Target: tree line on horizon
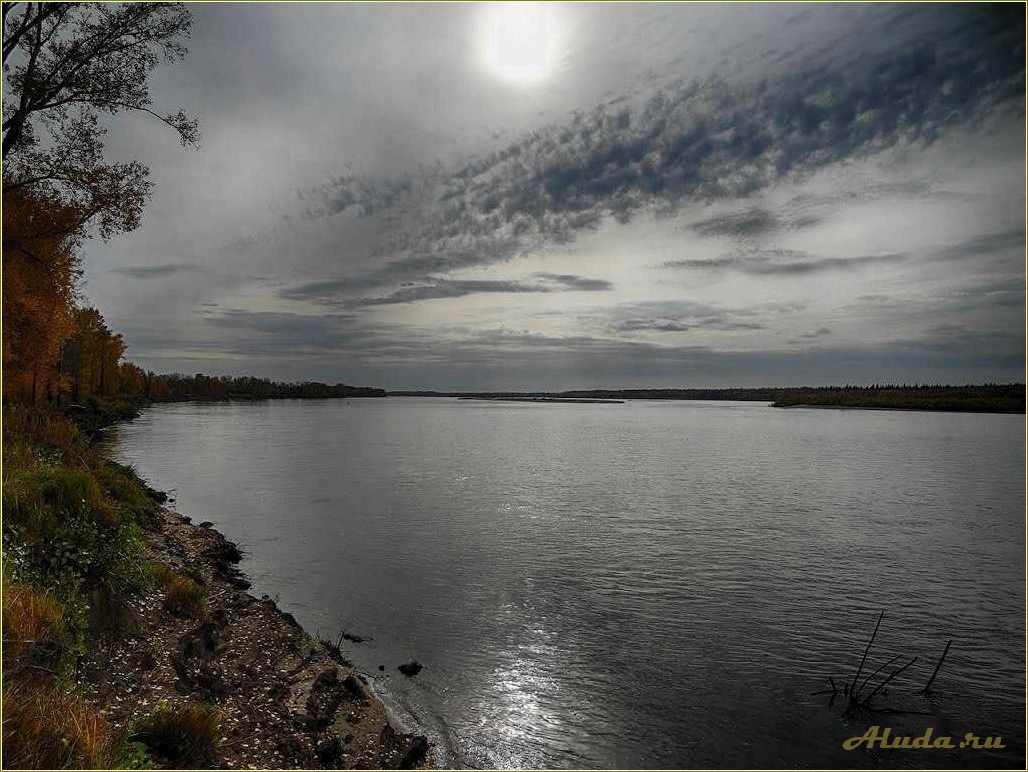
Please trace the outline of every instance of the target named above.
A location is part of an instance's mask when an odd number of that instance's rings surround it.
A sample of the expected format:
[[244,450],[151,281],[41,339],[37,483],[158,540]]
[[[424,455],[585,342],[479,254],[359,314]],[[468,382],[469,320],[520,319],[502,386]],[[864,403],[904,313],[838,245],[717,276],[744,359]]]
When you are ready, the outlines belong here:
[[865,386],[710,388],[609,389],[520,392],[452,392],[430,391],[389,391],[390,396],[419,396],[491,398],[523,397],[581,399],[755,401],[770,402],[776,407],[813,406],[859,407],[1025,413],[1025,383],[1000,384],[988,383],[983,385],[901,384],[877,384]]
[[784,390],[772,404],[777,407],[814,406],[906,409],[1016,413],[1025,413],[1026,388],[1024,383],[1007,384],[987,383],[986,384],[956,386],[932,384],[898,385],[840,386],[808,387]]

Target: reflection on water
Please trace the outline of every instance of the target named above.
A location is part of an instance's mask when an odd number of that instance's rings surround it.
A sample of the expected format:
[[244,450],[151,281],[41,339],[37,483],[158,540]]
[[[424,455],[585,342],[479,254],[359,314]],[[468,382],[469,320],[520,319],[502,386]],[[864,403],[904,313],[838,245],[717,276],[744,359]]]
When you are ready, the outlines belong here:
[[[447,761],[458,766],[535,767],[1008,766],[1024,758],[1024,417],[894,412],[776,410],[754,403],[517,404],[421,399],[160,405],[117,431],[113,450],[159,487],[177,489],[180,511],[215,524],[244,546],[255,592],[273,594],[311,630],[345,629],[371,638],[348,653],[433,736]],[[844,716],[810,693],[851,671],[880,608],[888,609],[873,657],[875,666],[901,651],[920,658],[909,683],[923,683],[947,638],[955,640],[928,707],[930,715],[889,716],[894,731],[1002,734],[1009,748],[1001,753],[843,752],[840,741],[867,730],[868,716]],[[405,679],[394,668],[414,656],[427,667],[416,679]]]

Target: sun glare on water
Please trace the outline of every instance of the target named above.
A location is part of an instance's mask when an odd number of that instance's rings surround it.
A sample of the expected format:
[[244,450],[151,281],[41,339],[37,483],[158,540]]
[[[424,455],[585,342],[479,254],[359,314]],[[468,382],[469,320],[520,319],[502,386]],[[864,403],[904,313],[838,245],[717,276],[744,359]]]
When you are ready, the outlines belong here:
[[488,4],[483,22],[483,57],[489,70],[498,77],[512,83],[527,85],[543,81],[552,72],[557,34],[554,10],[550,4],[545,2],[511,2]]

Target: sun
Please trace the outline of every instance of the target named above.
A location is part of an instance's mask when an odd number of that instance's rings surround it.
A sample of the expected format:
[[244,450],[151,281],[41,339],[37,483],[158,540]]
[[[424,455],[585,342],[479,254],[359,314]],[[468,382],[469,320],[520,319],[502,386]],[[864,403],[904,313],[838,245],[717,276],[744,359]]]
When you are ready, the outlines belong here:
[[499,78],[515,84],[528,85],[543,81],[552,73],[558,32],[553,6],[546,2],[506,2],[486,4],[482,26],[482,52],[485,65],[492,74]]

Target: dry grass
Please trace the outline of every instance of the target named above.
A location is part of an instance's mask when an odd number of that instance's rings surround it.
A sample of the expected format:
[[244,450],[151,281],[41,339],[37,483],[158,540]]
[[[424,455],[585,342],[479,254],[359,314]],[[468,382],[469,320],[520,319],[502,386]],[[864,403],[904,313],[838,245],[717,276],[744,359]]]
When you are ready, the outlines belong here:
[[81,435],[76,425],[66,416],[59,412],[25,405],[5,404],[3,410],[3,431],[6,439],[16,438],[40,445],[47,445],[64,450],[72,448],[81,442]]
[[176,766],[185,766],[211,763],[215,756],[215,751],[220,735],[220,714],[214,706],[202,703],[190,702],[174,706],[162,703],[150,714],[137,723],[131,735],[132,739],[143,743],[150,751]]
[[165,589],[175,576],[179,576],[170,564],[159,560],[151,560],[147,565],[147,571],[151,578],[158,587]]
[[165,597],[164,604],[166,608],[176,614],[193,617],[202,617],[206,610],[206,594],[204,589],[193,580],[175,572],[164,584]]
[[24,654],[37,644],[55,638],[61,629],[63,608],[58,602],[27,587],[8,583],[4,581],[2,587],[2,633],[5,655],[16,658]]
[[63,769],[107,769],[117,766],[122,756],[124,745],[121,735],[100,715],[91,708],[73,697],[46,686],[27,685],[7,688],[3,695],[2,763],[4,768]]

